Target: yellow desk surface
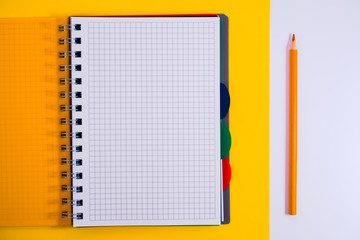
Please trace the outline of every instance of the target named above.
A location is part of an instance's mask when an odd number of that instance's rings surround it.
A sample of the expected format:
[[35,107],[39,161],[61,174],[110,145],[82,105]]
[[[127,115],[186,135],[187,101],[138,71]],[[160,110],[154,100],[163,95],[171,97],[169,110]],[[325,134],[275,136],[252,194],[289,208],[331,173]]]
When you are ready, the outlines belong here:
[[34,0],[30,1],[20,0],[5,0],[0,2],[0,17],[62,17],[74,15],[107,15],[146,14],[184,14],[207,13],[224,13],[229,17],[230,45],[230,93],[231,97],[230,116],[230,130],[232,135],[233,145],[230,153],[232,169],[231,194],[231,221],[230,225],[214,226],[168,227],[106,227],[84,228],[62,227],[22,227],[0,228],[0,239],[49,239],[53,240],[74,239],[217,239],[238,239],[253,240],[269,238],[269,24],[270,0],[249,1],[241,0],[224,1],[208,0],[189,0],[175,1],[153,0],[126,1],[112,0],[70,0],[54,1]]

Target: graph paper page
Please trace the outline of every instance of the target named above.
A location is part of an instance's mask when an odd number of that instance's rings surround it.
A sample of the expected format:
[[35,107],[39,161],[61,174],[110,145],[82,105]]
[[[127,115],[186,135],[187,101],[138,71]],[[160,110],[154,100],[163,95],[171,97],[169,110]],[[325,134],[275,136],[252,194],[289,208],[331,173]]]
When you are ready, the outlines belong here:
[[83,219],[74,221],[74,226],[145,225],[220,225],[220,100],[219,94],[220,72],[220,38],[219,29],[220,21],[218,17],[95,18],[72,17],[71,24],[81,24],[81,30],[72,30],[72,38],[81,38],[81,44],[72,44],[72,51],[81,51],[81,57],[72,57],[72,65],[81,65],[81,71],[73,71],[72,78],[82,78],[82,85],[73,85],[73,92],[82,92],[82,98],[73,98],[73,105],[82,105],[82,111],[73,111],[73,118],[82,119],[82,125],[74,125],[73,132],[82,132],[82,138],[73,140],[73,146],[82,146],[82,152],[74,152],[73,159],[82,159],[82,166],[73,166],[73,172],[83,172],[83,179],[74,179],[73,186],[83,186],[83,192],[73,193],[73,199],[83,199],[83,206],[75,206],[73,213],[83,213]]

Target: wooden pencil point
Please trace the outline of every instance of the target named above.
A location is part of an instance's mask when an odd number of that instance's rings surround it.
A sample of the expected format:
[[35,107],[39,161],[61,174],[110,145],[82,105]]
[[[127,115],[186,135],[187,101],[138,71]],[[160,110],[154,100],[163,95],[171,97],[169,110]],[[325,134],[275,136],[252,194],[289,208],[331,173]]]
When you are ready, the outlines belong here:
[[292,41],[293,43],[296,39],[295,38],[295,34],[293,34]]

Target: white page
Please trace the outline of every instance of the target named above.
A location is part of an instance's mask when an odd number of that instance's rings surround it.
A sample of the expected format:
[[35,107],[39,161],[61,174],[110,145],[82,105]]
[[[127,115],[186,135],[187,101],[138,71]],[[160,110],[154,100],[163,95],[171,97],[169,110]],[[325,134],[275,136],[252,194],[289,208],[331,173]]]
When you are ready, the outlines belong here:
[[73,85],[73,92],[82,91],[82,98],[73,98],[73,105],[82,105],[82,112],[73,112],[73,118],[82,118],[83,125],[73,127],[74,132],[83,132],[83,139],[74,139],[73,146],[81,145],[84,151],[73,153],[73,159],[83,159],[83,166],[73,166],[73,172],[83,172],[83,179],[74,179],[73,186],[83,186],[83,193],[73,193],[74,199],[83,199],[83,206],[74,206],[73,213],[83,213],[83,220],[74,220],[74,226],[143,225],[216,225],[220,224],[220,112],[219,86],[220,78],[219,18],[215,17],[179,18],[96,18],[72,17],[71,24],[81,24],[81,31],[72,31],[72,38],[81,38],[81,44],[72,44],[72,51],[82,51],[81,58],[72,57],[72,65],[82,64],[82,71],[73,71],[72,78],[82,78],[82,85]]
[[[330,1],[326,0],[316,1],[300,1],[272,0],[271,5],[270,46],[270,239],[277,240],[360,239],[360,126],[360,26],[360,1]],[[296,33],[298,52],[298,181],[297,216],[287,215],[288,187],[287,171],[288,154],[286,137],[287,133],[288,100],[287,95],[288,90],[287,49],[290,33]]]

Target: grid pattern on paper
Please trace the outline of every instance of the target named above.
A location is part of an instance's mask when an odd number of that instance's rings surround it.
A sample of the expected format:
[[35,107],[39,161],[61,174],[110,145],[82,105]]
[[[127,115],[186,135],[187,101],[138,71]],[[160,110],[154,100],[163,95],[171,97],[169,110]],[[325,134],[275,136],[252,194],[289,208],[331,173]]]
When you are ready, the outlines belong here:
[[215,25],[210,22],[115,22],[90,22],[88,26],[88,86],[89,152],[89,195],[89,221],[127,220],[175,220],[214,219],[216,215],[216,163],[220,160],[215,158],[215,146],[216,142],[215,125],[219,123],[218,118],[215,114],[215,71]]

